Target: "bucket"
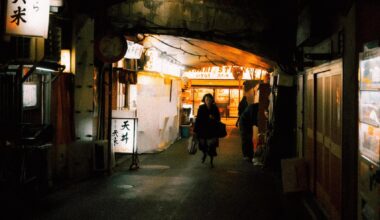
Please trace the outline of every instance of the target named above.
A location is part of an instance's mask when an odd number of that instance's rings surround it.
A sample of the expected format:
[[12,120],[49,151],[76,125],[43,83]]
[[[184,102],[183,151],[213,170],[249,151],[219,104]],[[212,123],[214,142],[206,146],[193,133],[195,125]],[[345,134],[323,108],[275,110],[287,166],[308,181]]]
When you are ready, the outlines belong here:
[[180,126],[181,130],[181,136],[182,138],[186,138],[190,137],[190,129],[191,125],[182,125]]

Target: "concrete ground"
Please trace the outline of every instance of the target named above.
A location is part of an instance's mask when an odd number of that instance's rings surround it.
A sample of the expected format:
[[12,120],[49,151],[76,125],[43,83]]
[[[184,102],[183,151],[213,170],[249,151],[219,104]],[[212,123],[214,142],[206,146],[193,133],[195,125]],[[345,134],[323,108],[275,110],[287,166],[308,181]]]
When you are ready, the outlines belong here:
[[263,170],[242,159],[241,149],[238,129],[230,125],[227,138],[221,139],[218,154],[214,161],[215,168],[210,168],[208,158],[203,165],[200,160],[202,155],[199,151],[194,155],[188,155],[187,148],[188,139],[181,139],[164,152],[139,156],[140,168],[133,171],[129,171],[130,159],[119,166],[113,175],[105,177],[99,177],[75,184],[50,194],[39,201],[31,204],[26,208],[15,212],[13,216],[19,219],[132,219],[140,220],[165,219],[245,219],[265,220],[310,219],[298,197],[294,195],[286,195],[282,193],[280,178],[272,173]]

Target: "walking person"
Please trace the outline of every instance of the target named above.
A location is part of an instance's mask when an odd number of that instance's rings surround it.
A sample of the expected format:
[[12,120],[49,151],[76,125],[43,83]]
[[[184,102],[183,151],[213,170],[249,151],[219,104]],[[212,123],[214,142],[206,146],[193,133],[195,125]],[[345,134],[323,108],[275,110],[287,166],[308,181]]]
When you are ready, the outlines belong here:
[[241,115],[244,111],[248,105],[247,99],[246,96],[243,96],[240,102],[239,101],[238,110],[238,118],[236,122],[236,127],[240,126],[239,125],[240,117]]
[[198,110],[194,127],[194,133],[196,137],[199,141],[199,149],[203,152],[202,163],[204,163],[208,154],[210,158],[210,165],[212,169],[213,165],[213,157],[217,156],[216,149],[219,143],[218,139],[217,130],[217,125],[221,120],[219,111],[214,101],[214,97],[209,93],[206,93],[201,101],[205,104],[200,105]]
[[245,109],[240,118],[239,125],[240,132],[241,136],[242,147],[243,159],[252,162],[253,157],[254,153],[253,148],[253,126],[258,124],[257,123],[259,103],[254,103],[256,104],[251,104]]

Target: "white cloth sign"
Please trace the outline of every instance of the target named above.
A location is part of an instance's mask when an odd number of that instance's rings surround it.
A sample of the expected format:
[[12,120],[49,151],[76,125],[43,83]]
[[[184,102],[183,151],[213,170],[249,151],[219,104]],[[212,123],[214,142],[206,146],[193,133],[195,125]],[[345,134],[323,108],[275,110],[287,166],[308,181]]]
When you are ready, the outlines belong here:
[[48,34],[49,18],[50,0],[7,0],[6,28],[6,33],[11,35],[34,36],[38,36],[42,37],[47,38]]

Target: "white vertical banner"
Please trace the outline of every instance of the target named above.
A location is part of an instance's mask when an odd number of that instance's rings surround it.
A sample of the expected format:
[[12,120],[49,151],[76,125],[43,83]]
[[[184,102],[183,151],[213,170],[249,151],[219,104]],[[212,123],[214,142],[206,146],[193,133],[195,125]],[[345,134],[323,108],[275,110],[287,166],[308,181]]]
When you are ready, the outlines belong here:
[[133,153],[134,148],[136,152],[136,136],[137,118],[112,118],[111,127],[111,147],[113,148],[114,152],[121,153]]
[[49,18],[50,0],[7,0],[6,28],[6,33],[11,35],[34,36],[39,36],[47,38],[48,34]]

